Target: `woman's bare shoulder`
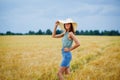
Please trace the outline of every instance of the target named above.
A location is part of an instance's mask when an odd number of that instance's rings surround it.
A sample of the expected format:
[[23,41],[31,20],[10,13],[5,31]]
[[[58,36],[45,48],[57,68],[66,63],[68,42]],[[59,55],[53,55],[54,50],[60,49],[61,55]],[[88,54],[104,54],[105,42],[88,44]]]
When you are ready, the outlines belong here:
[[64,34],[63,35],[67,32],[64,31],[60,34]]
[[73,32],[69,32],[69,35],[73,36],[75,34]]

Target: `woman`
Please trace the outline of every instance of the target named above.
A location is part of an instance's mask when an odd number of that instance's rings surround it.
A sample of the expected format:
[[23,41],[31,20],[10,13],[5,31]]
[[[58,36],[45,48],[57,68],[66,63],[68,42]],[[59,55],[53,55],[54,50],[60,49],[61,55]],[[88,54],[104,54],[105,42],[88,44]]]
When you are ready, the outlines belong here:
[[[64,80],[63,75],[63,73],[68,74],[70,73],[70,62],[72,58],[72,56],[71,51],[78,47],[79,45],[80,47],[80,44],[78,40],[75,36],[74,34],[74,30],[77,26],[77,22],[76,24],[73,20],[72,22],[72,19],[67,19],[63,21],[62,20],[56,21],[53,33],[52,32],[52,37],[55,38],[59,38],[63,37],[62,40],[62,56],[63,58],[61,63],[60,66],[59,70],[57,74],[60,80]],[[63,29],[65,30],[63,33],[56,35],[56,30],[58,25]],[[76,44],[72,46],[73,40],[75,43]]]

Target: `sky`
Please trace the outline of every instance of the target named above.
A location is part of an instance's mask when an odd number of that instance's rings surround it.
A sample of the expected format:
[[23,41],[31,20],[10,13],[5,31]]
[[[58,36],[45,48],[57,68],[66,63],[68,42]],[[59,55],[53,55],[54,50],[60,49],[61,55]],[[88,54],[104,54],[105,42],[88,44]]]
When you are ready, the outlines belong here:
[[78,25],[77,30],[101,30],[99,31],[106,30],[118,30],[120,33],[120,0],[0,0],[0,32],[6,33],[4,32],[8,31],[24,33],[28,32],[30,30],[35,31],[39,31],[37,30],[42,29],[42,31],[45,31],[47,29],[51,29],[53,32],[55,21],[59,20],[63,20],[67,18],[70,18],[79,24]]

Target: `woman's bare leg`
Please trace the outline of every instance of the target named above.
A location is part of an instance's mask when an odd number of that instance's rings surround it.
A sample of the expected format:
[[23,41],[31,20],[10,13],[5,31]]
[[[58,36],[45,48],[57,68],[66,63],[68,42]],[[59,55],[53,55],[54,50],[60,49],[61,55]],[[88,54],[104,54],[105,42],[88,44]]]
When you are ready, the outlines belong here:
[[64,80],[63,74],[66,68],[67,67],[60,67],[60,68],[57,74],[59,78],[59,80]]
[[66,67],[65,72],[66,75],[70,74],[70,68],[68,67]]

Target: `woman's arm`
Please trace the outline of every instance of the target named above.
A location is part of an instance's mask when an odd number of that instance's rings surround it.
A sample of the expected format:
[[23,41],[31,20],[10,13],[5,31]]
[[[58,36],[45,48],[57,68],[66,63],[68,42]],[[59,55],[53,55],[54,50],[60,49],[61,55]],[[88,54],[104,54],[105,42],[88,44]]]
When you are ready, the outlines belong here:
[[52,34],[52,37],[55,38],[59,38],[63,37],[64,33],[64,32],[60,34],[56,35],[56,30],[59,23],[57,20],[54,27],[54,30]]
[[71,51],[76,48],[80,46],[80,42],[79,41],[73,33],[74,32],[70,32],[70,36],[73,40],[75,42],[75,46],[74,44],[70,49],[70,51]]

